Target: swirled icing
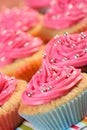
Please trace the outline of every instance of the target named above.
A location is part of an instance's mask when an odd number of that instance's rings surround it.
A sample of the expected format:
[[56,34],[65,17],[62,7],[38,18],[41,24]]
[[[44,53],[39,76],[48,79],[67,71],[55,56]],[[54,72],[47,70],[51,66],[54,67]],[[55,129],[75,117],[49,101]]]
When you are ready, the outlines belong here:
[[34,10],[30,8],[26,7],[20,9],[18,8],[11,8],[13,9],[4,8],[2,11],[2,13],[0,13],[0,30],[6,29],[10,29],[12,28],[24,31],[27,31],[38,24],[40,21],[38,13]]
[[66,35],[60,36],[54,38],[50,41],[46,47],[44,54],[46,53],[47,56],[46,56],[42,59],[46,61],[45,62],[49,65],[47,66],[54,66],[56,65],[61,68],[63,66],[68,66],[70,65],[75,67],[78,68],[82,67],[87,65],[87,32],[79,34],[68,35],[70,34]]
[[4,67],[3,66],[13,62],[15,60],[21,58],[29,57],[30,56],[34,53],[37,52],[42,44],[42,40],[41,39],[36,37],[32,37],[32,36],[24,32],[18,31],[9,30],[7,31],[4,30],[4,32],[0,32],[0,67]]
[[28,84],[27,89],[23,92],[22,99],[23,102],[28,105],[38,105],[47,103],[54,99],[58,98],[65,95],[80,81],[82,77],[79,69],[76,70],[75,68],[71,67],[65,67],[61,69],[58,69],[57,65],[55,68],[51,69],[50,70],[48,66],[44,61],[43,63],[41,72],[35,74],[31,80]]
[[0,73],[0,106],[2,106],[10,97],[15,90],[17,84],[17,80],[15,78],[11,78],[7,76],[4,76],[4,75]]
[[87,1],[85,0],[63,0],[65,1],[61,0],[53,0],[55,1],[51,8],[50,8],[49,12],[46,13],[44,17],[44,26],[49,27],[47,28],[59,29],[63,29],[71,26],[75,24],[76,23],[77,23],[85,18],[87,18]]

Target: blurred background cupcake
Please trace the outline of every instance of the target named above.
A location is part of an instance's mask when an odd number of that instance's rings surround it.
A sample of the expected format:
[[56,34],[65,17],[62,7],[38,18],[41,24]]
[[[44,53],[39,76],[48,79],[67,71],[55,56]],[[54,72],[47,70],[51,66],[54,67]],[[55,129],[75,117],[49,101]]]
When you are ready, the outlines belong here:
[[44,45],[42,45],[43,43],[41,39],[36,37],[34,37],[24,32],[11,30],[5,30],[1,32],[0,33],[0,71],[10,76],[15,76],[16,78],[28,80],[29,82],[29,80],[32,76],[39,68],[41,65],[42,58],[42,54],[44,49]]
[[41,24],[41,17],[37,11],[28,7],[23,6],[23,7],[20,8],[16,7],[12,8],[12,9],[5,7],[3,7],[1,12],[0,15],[0,30],[8,29],[12,29],[16,30],[14,29],[18,30],[16,29],[21,30],[27,32],[34,36],[38,36],[40,32]]
[[14,129],[21,124],[23,120],[18,114],[18,109],[20,104],[21,96],[22,93],[26,87],[26,82],[21,80],[18,80],[13,77],[11,77],[11,78],[7,76],[0,73],[0,130],[12,130]]
[[84,31],[87,29],[87,1],[85,0],[84,1],[82,0],[78,1],[80,0],[68,0],[70,1],[66,0],[65,1],[59,0],[54,0],[54,1],[51,5],[49,11],[45,14],[43,18],[43,22],[41,31],[41,35],[43,39],[49,40],[54,36],[57,34],[61,35],[65,32],[74,33]]

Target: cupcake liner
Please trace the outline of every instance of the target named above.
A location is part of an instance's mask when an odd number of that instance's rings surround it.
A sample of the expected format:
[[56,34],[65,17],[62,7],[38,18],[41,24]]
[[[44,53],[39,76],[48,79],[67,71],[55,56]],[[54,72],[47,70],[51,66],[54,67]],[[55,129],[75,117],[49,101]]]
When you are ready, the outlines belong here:
[[20,115],[31,123],[36,129],[41,130],[64,130],[77,123],[87,115],[87,90],[86,90],[83,92],[78,96],[69,102],[58,107],[53,110],[50,111],[45,113],[33,115],[27,115],[20,113]]
[[13,108],[15,109],[10,111],[11,112],[5,112],[3,109],[2,112],[3,112],[1,116],[0,114],[0,130],[14,130],[19,124],[20,126],[20,122],[21,124],[23,120],[21,117],[20,118],[17,112],[19,110],[17,108]]

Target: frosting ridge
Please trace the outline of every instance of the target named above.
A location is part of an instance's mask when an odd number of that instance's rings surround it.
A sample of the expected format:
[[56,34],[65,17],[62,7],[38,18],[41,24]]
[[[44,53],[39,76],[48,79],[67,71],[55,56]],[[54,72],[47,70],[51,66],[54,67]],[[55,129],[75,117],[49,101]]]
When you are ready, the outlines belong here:
[[70,66],[71,67],[65,67],[60,70],[56,65],[55,68],[50,69],[44,61],[42,67],[41,71],[40,71],[36,73],[28,84],[27,89],[23,92],[22,99],[23,102],[28,105],[38,105],[50,102],[52,100],[60,97],[65,95],[80,81],[82,77],[79,69],[76,70],[76,69]]
[[42,40],[40,38],[34,37],[26,33],[19,30],[17,31],[11,30],[7,30],[9,31],[3,32],[1,30],[0,35],[0,40],[1,38],[0,43],[0,67],[4,67],[3,66],[10,63],[19,58],[24,58],[30,56],[34,53],[37,52],[42,44]]
[[15,8],[10,9],[8,8],[4,8],[2,11],[2,13],[0,13],[0,30],[6,29],[10,29],[12,28],[24,31],[27,31],[38,24],[40,21],[39,16],[37,11],[36,13],[36,11],[32,9],[27,7],[21,8],[20,9],[15,7]]
[[4,76],[4,75],[0,73],[0,106],[2,106],[10,97],[15,90],[17,84],[17,80],[15,78],[11,78],[7,76]]
[[77,68],[83,67],[83,66],[87,65],[87,32],[85,32],[80,34],[76,34],[70,35],[71,34],[66,34],[62,36],[57,36],[52,39],[48,44],[46,47],[44,54],[48,56],[46,56],[42,59],[49,65],[47,66],[53,66],[57,65],[60,69],[63,66],[69,66],[69,65],[73,66]]
[[55,1],[54,4],[52,4],[49,11],[45,14],[44,19],[44,26],[49,27],[47,28],[59,29],[63,29],[71,26],[87,17],[87,2],[86,0],[82,1],[84,0],[64,0],[66,1],[58,0],[53,0]]

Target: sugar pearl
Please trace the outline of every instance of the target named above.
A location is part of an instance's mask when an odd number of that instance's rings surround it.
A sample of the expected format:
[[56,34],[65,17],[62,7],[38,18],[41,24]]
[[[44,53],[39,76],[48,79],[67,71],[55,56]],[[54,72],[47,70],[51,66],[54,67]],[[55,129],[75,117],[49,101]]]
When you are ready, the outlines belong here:
[[32,93],[30,91],[28,94],[28,97],[31,97],[32,95]]
[[75,59],[79,58],[79,54],[77,54],[73,57],[75,57]]

